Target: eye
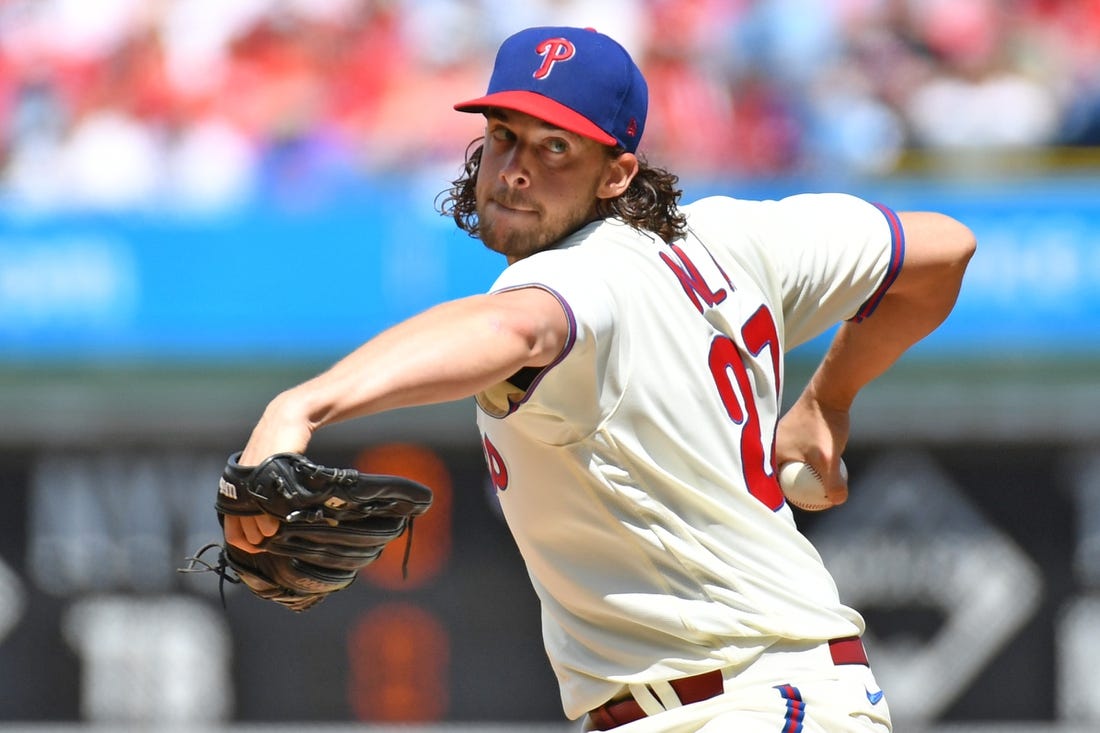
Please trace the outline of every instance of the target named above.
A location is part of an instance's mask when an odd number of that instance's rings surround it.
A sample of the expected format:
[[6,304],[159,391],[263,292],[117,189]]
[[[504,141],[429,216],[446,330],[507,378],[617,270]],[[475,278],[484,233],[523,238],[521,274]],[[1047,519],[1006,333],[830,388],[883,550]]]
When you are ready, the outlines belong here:
[[548,138],[545,143],[546,147],[553,153],[560,154],[566,153],[569,149],[569,145],[567,141],[561,138]]
[[508,128],[501,126],[495,126],[489,129],[488,134],[493,140],[505,142],[513,140],[515,136]]

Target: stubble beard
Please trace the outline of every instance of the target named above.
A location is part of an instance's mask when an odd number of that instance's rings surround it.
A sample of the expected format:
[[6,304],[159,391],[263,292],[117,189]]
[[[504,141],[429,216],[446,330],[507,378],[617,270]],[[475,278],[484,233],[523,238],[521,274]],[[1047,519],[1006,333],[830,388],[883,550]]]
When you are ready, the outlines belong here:
[[482,215],[479,218],[479,231],[480,239],[487,248],[514,260],[522,259],[538,252],[554,243],[560,236],[555,232],[547,232],[540,227],[521,230],[502,226],[498,228],[493,218]]
[[[488,249],[506,256],[512,262],[528,257],[557,243],[592,220],[592,213],[590,209],[569,211],[553,219],[547,219],[545,211],[539,206],[529,226],[519,228],[502,223],[500,219],[486,212],[487,202],[479,201],[477,206],[479,221],[479,238]],[[510,199],[502,198],[506,203]]]

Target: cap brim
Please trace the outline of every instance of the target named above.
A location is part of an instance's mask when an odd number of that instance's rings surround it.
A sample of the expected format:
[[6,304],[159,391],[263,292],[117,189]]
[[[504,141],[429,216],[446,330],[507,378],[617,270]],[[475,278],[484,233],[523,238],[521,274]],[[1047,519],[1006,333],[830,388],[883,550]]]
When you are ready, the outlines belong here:
[[506,91],[492,94],[475,99],[455,104],[453,109],[463,112],[479,113],[493,107],[515,111],[530,115],[561,129],[592,139],[605,145],[613,146],[619,144],[616,139],[582,115],[556,101],[537,93],[526,91]]

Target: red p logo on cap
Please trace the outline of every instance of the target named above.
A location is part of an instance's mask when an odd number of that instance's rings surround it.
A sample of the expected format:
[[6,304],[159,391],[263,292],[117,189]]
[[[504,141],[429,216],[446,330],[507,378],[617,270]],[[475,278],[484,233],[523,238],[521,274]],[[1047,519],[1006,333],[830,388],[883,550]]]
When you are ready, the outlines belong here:
[[544,40],[536,46],[536,52],[543,57],[543,62],[533,75],[537,79],[544,79],[549,75],[555,62],[565,61],[573,57],[575,53],[575,46],[567,39],[561,37]]

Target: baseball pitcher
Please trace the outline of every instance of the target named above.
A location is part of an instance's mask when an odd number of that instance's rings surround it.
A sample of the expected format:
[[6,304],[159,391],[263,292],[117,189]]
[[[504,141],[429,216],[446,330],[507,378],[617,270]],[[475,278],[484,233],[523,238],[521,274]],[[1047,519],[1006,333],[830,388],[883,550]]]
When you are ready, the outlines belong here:
[[[324,373],[273,398],[232,467],[230,487],[220,500],[228,549],[246,569],[266,574],[259,587],[293,608],[312,605],[299,596],[347,586],[312,582],[288,592],[266,559],[290,556],[289,569],[326,578],[326,558],[336,556],[336,571],[363,565],[430,503],[430,492],[394,479],[323,478],[302,489],[308,466],[243,492],[235,488],[275,456],[302,456],[318,428],[388,409],[473,397],[488,471],[541,603],[545,649],[558,680],[564,712],[587,730],[767,733],[889,731],[890,715],[861,640],[865,621],[838,598],[837,588],[816,551],[798,529],[777,478],[777,466],[794,460],[814,467],[833,506],[848,496],[840,461],[849,437],[849,409],[860,390],[942,322],[952,309],[975,244],[969,229],[943,214],[901,211],[835,192],[756,202],[717,196],[681,205],[676,175],[650,164],[638,153],[646,122],[648,86],[637,65],[616,41],[589,28],[545,27],[522,30],[501,44],[485,96],[455,105],[460,112],[484,115],[485,132],[440,206],[458,225],[508,261],[490,293],[441,304],[374,337]],[[840,323],[825,359],[781,420],[785,352]],[[392,515],[378,535],[355,526],[376,512],[381,491]],[[303,522],[328,526],[301,540]],[[372,549],[347,551],[365,533]],[[353,539],[333,535],[346,521]],[[324,552],[329,541],[342,543],[342,552]]]

